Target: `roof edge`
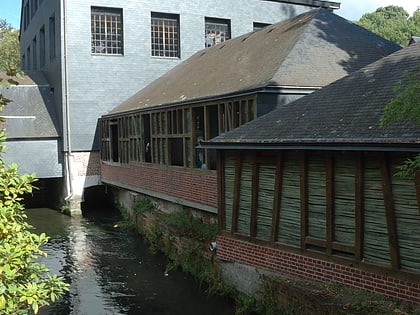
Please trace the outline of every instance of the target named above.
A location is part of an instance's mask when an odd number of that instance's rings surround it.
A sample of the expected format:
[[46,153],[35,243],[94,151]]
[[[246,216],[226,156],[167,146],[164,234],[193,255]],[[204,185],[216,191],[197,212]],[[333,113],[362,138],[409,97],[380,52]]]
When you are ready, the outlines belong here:
[[402,142],[391,138],[388,142],[381,139],[380,143],[378,139],[369,139],[369,141],[365,141],[361,139],[348,140],[340,139],[338,140],[330,141],[326,140],[320,141],[302,141],[278,143],[260,143],[254,142],[250,143],[236,142],[238,143],[226,142],[221,143],[210,141],[201,142],[198,146],[199,148],[221,150],[258,150],[269,151],[277,150],[281,151],[288,150],[306,150],[329,151],[382,151],[413,152],[419,153],[420,149],[418,140],[410,142],[400,143]]
[[336,2],[317,0],[264,0],[262,1],[278,2],[294,4],[303,5],[307,5],[315,7],[321,7],[327,9],[333,10],[337,10],[340,9],[341,4],[340,2]]

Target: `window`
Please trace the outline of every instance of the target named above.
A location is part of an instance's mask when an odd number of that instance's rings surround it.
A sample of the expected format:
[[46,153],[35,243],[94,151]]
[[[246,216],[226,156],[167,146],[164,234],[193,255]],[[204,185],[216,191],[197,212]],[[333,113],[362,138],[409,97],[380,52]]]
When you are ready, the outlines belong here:
[[29,47],[27,47],[27,61],[26,68],[27,70],[31,70],[31,59],[30,61],[31,53],[31,48]]
[[264,28],[270,25],[272,25],[267,23],[254,22],[253,25],[253,31],[256,31]]
[[26,4],[24,8],[24,30],[26,30],[27,26],[28,26],[30,21],[29,14],[29,2],[27,3]]
[[32,18],[35,14],[38,8],[38,0],[31,0],[31,16]]
[[122,9],[93,7],[91,9],[91,53],[98,54],[123,55],[123,32]]
[[153,13],[152,11],[151,18],[151,52],[152,56],[165,57],[180,58],[180,47],[179,24],[179,16],[173,14]]
[[34,70],[38,69],[37,68],[37,39],[38,38],[34,37],[32,43],[32,51],[33,55],[32,57],[33,65],[32,65]]
[[45,28],[43,25],[40,30],[39,39],[40,37],[40,67],[42,68],[45,64]]
[[230,33],[230,20],[211,18],[205,18],[205,47],[210,47],[223,42],[231,38]]
[[53,16],[49,18],[49,46],[50,56],[50,60],[54,60],[56,56],[55,37],[55,16]]

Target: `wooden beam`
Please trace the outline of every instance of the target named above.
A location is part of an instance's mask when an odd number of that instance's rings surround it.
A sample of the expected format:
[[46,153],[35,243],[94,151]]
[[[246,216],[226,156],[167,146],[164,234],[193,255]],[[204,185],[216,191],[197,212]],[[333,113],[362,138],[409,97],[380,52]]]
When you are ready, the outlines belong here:
[[282,187],[283,167],[283,163],[284,153],[280,152],[276,161],[275,183],[274,192],[273,208],[272,217],[272,224],[271,235],[270,239],[272,243],[277,242],[280,216]]
[[307,171],[308,167],[307,162],[307,157],[304,151],[301,156],[300,167],[300,201],[301,223],[301,236],[300,245],[301,249],[306,249],[306,238],[308,234],[308,176]]
[[259,166],[257,162],[256,154],[253,154],[252,159],[252,196],[251,205],[250,230],[250,237],[255,238],[257,235],[257,227],[258,221],[257,223],[258,207],[258,198],[259,192],[258,194],[259,186]]
[[420,171],[417,171],[414,178],[416,191],[417,203],[419,214],[420,217]]
[[355,260],[360,261],[363,259],[364,233],[364,162],[363,153],[359,152],[356,156],[355,193]]
[[334,162],[333,158],[332,153],[329,153],[326,158],[327,159],[326,164],[326,225],[327,239],[326,246],[327,255],[332,255],[332,244],[334,240],[334,181]]
[[381,155],[381,174],[384,203],[387,224],[389,248],[391,257],[392,268],[395,270],[400,270],[400,259],[398,243],[398,238],[396,220],[393,198],[391,176],[390,164],[387,156],[384,152]]
[[239,209],[240,203],[240,189],[241,177],[242,163],[242,159],[240,151],[239,150],[236,156],[235,168],[234,181],[234,189],[232,211],[232,222],[231,233],[233,234],[237,232],[238,222]]

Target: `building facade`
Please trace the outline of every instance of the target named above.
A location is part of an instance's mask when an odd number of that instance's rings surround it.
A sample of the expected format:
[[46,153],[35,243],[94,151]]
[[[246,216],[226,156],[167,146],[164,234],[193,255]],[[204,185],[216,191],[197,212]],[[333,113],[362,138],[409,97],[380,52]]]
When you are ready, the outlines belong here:
[[396,96],[395,87],[402,83],[404,88],[408,81],[407,73],[419,73],[420,44],[413,44],[378,61],[322,89],[234,130],[214,138],[201,146],[218,149],[218,214],[220,233],[217,240],[217,255],[229,282],[236,281],[239,288],[251,280],[241,270],[256,268],[273,271],[282,276],[329,283],[343,284],[350,287],[386,295],[420,304],[420,293],[420,173],[402,176],[398,170],[405,161],[415,159],[420,152],[420,129],[416,122],[404,119],[385,126],[381,125],[381,117],[389,101]]
[[103,183],[117,189],[121,195],[120,200],[130,200],[130,196],[143,195],[156,200],[156,204],[199,211],[216,215],[218,211],[216,172],[220,167],[214,150],[199,148],[200,143],[233,130],[263,116],[278,107],[288,106],[290,102],[308,94],[401,48],[400,47],[324,9],[314,9],[296,17],[238,37],[222,44],[198,52],[112,110],[101,118],[101,171]]
[[55,105],[60,137],[60,149],[63,153],[63,195],[73,202],[71,208],[78,208],[83,196],[83,188],[100,184],[99,167],[99,137],[98,118],[199,50],[265,26],[297,15],[319,6],[332,10],[339,7],[339,3],[324,1],[266,1],[260,0],[227,2],[185,1],[170,2],[154,1],[115,1],[103,0],[93,1],[71,0],[23,0],[21,18],[21,54],[22,70],[42,71],[50,85],[50,91]]

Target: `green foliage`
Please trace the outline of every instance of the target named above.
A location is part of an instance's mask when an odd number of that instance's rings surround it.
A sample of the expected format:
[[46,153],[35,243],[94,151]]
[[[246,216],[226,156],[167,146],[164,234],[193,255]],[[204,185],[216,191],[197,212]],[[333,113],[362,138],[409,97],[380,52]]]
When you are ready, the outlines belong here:
[[179,211],[168,216],[164,219],[164,223],[176,229],[180,236],[186,236],[203,241],[209,242],[215,239],[218,229],[216,225],[202,223],[199,219],[195,218],[187,213],[183,211]]
[[[31,311],[36,314],[40,307],[47,305],[60,297],[68,290],[68,286],[61,277],[51,276],[45,265],[35,261],[41,256],[47,255],[39,248],[48,242],[48,237],[43,233],[39,235],[30,232],[31,227],[26,221],[25,207],[21,204],[24,194],[31,194],[33,189],[32,183],[36,180],[34,174],[19,174],[17,164],[6,165],[0,158],[0,314],[27,314]],[[0,114],[5,106],[9,101],[0,92]],[[5,129],[0,129],[0,143],[5,140]],[[4,150],[4,145],[0,144],[0,151]],[[1,118],[0,123],[5,121]]]
[[362,16],[360,20],[355,23],[385,38],[402,46],[406,46],[409,42],[411,36],[420,34],[420,12],[416,11],[411,18],[409,15],[402,7],[392,5],[378,8],[374,13],[367,13]]
[[132,205],[133,210],[139,214],[141,214],[151,210],[152,208],[153,210],[153,204],[151,200],[147,198],[142,198],[134,202],[133,207]]
[[[417,69],[412,72],[406,72],[405,76],[405,80],[400,81],[394,88],[396,93],[396,95],[388,104],[385,108],[384,113],[381,118],[381,126],[386,127],[395,122],[402,121],[409,121],[416,125],[420,125],[420,65],[417,65]],[[420,155],[418,155],[413,159],[409,159],[399,166],[397,175],[404,177],[407,176],[413,176],[416,172],[420,170]]]
[[381,118],[381,125],[385,127],[393,122],[407,120],[415,124],[420,124],[420,65],[418,65],[416,71],[412,72],[405,72],[405,80],[399,81],[397,85],[394,88],[396,95],[389,103],[386,107],[383,115]]
[[0,20],[0,70],[5,70],[12,69],[16,70],[20,68],[20,52],[19,35],[19,31],[14,29],[6,20]]

